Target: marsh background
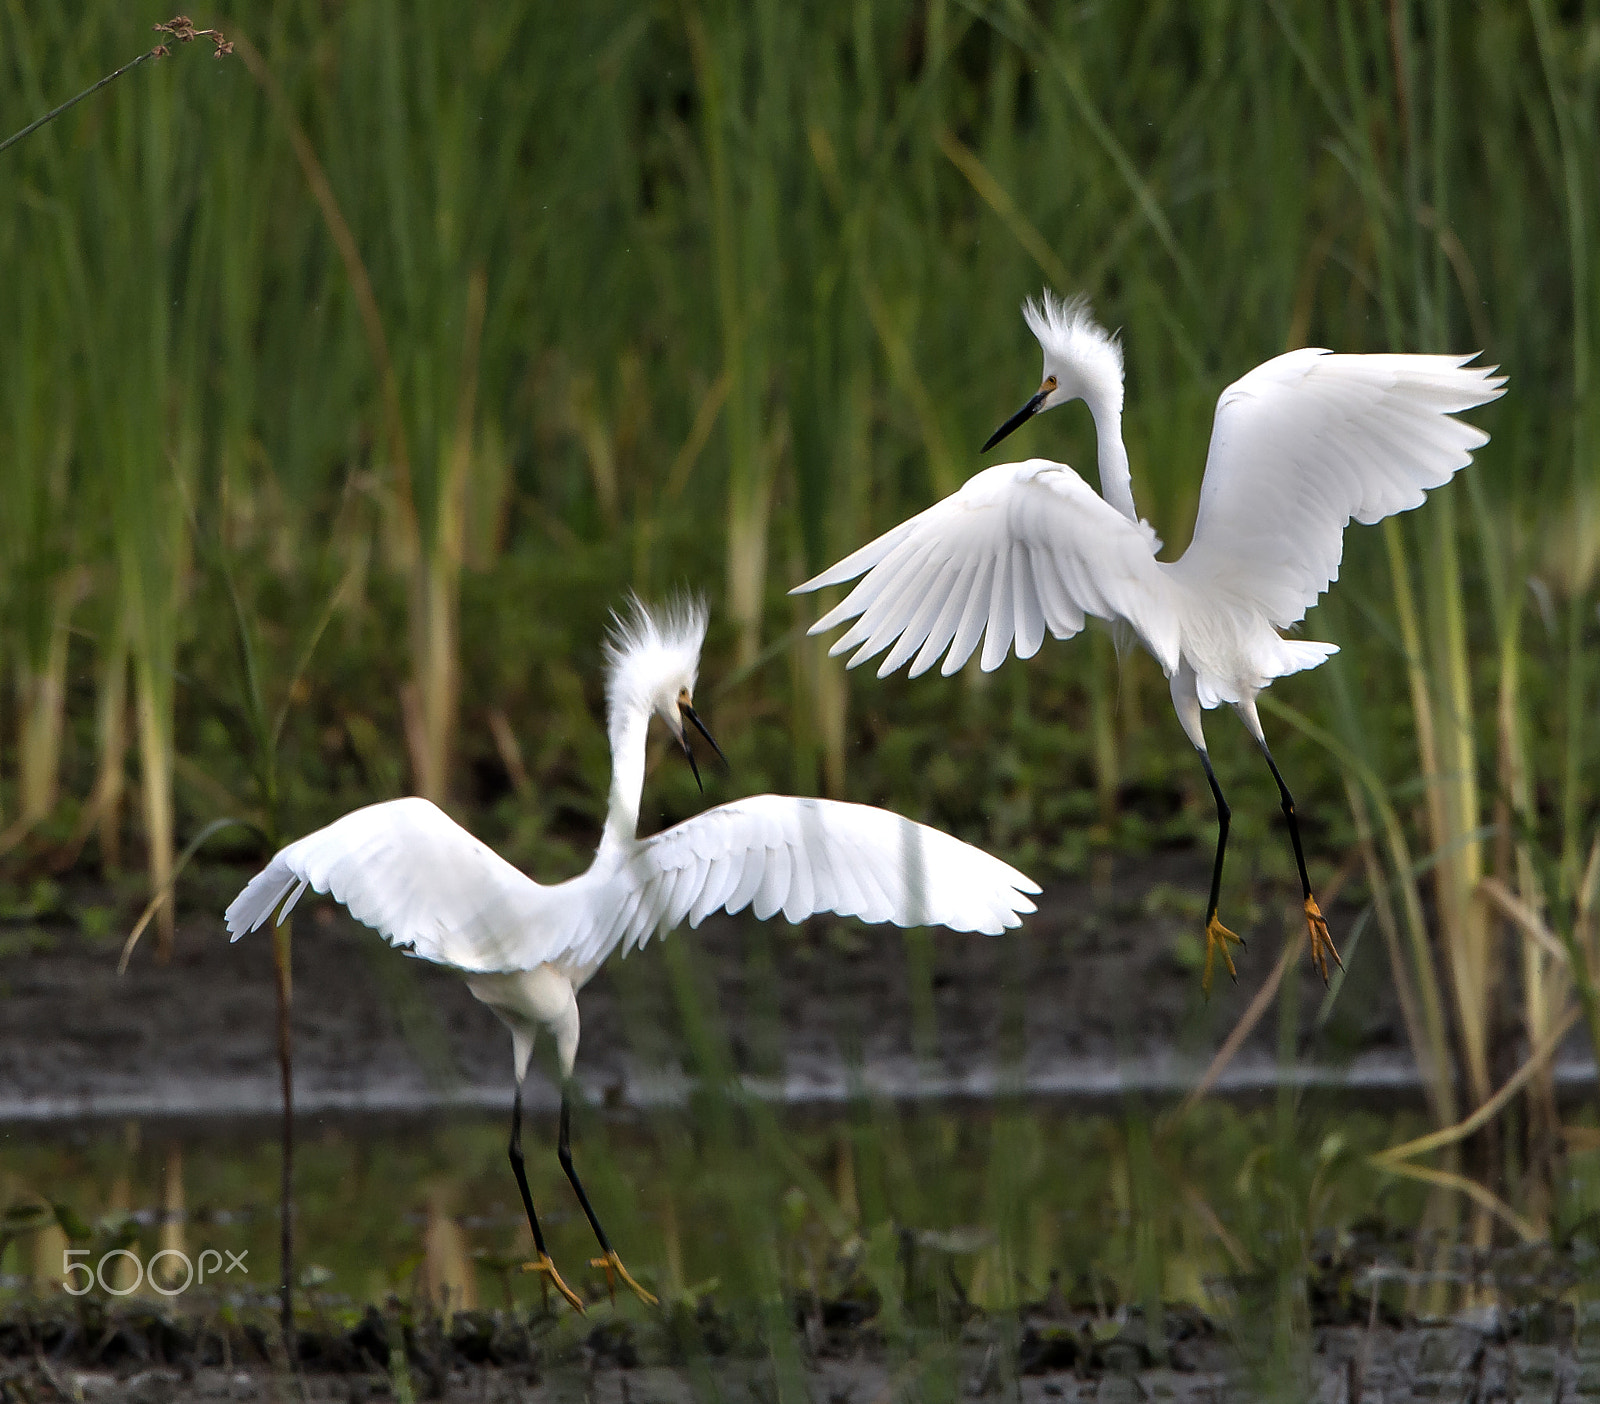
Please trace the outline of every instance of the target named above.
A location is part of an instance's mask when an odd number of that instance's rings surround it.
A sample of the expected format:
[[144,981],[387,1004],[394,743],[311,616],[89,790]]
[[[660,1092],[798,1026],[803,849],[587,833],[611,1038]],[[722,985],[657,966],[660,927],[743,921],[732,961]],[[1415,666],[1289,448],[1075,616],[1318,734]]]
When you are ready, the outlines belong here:
[[[1128,353],[1126,433],[1140,505],[1174,553],[1186,542],[1217,393],[1283,348],[1481,351],[1510,374],[1510,394],[1472,417],[1493,435],[1471,469],[1416,514],[1348,536],[1341,582],[1306,627],[1343,650],[1318,672],[1281,683],[1264,709],[1323,881],[1340,883],[1366,962],[1393,987],[1422,1099],[1396,1126],[1294,1099],[1173,1130],[1135,1102],[1081,1122],[1029,1108],[862,1110],[821,1137],[749,1108],[720,1067],[705,980],[671,977],[686,1063],[730,1097],[679,1135],[761,1146],[718,1203],[747,1270],[634,1254],[663,1280],[735,1282],[777,1337],[807,1231],[854,1272],[893,1228],[983,1230],[954,1280],[995,1308],[1042,1296],[1052,1268],[1100,1311],[1164,1296],[1222,1310],[1217,1279],[1281,1270],[1284,1361],[1308,1321],[1304,1271],[1316,1234],[1348,1232],[1387,1184],[1395,1225],[1561,1241],[1597,1213],[1593,1104],[1562,1110],[1548,1060],[1574,1025],[1600,1045],[1595,989],[1597,433],[1600,7],[1592,3],[600,5],[389,3],[238,5],[195,16],[236,42],[225,58],[203,41],[140,68],[0,157],[0,820],[12,961],[59,941],[114,952],[151,893],[170,892],[136,960],[179,950],[175,914],[213,889],[178,862],[248,864],[359,802],[423,792],[542,880],[576,872],[596,836],[606,781],[599,640],[625,592],[705,591],[714,619],[697,699],[733,763],[708,798],[773,789],[883,803],[995,850],[1046,883],[1115,883],[1119,863],[1205,850],[1212,804],[1150,661],[1097,632],[986,676],[882,682],[846,671],[804,632],[821,605],[787,588],[953,488],[981,465],[974,448],[1035,384],[1037,354],[1016,307],[1042,285],[1089,295]],[[8,0],[0,14],[0,129],[9,132],[148,47],[155,15],[110,2],[63,9]],[[1226,899],[1257,914],[1261,981],[1283,936],[1270,895],[1292,870],[1270,789],[1241,732],[1218,715],[1212,752],[1236,819]],[[1038,1229],[1058,1133],[1102,1149],[1069,1157],[1122,1184],[1089,1248]],[[57,1178],[98,1214],[116,1197],[84,1160],[65,1168],[14,1128],[0,1174],[19,1205]],[[1459,1120],[1517,1074],[1484,1130],[1382,1170],[1359,1154]],[[1093,429],[1077,409],[1022,430],[1013,448],[1092,468]],[[681,818],[702,802],[669,756],[648,780],[645,821]],[[749,925],[755,979],[774,943],[827,938]],[[1200,1143],[1221,1159],[1189,1199],[1160,1174],[1191,1175]],[[1013,1136],[1036,1139],[1036,1179],[1019,1181]],[[932,979],[925,947],[909,940],[907,981]],[[1199,942],[1173,937],[1173,960],[1193,967]],[[146,1200],[166,1173],[146,1151]]]

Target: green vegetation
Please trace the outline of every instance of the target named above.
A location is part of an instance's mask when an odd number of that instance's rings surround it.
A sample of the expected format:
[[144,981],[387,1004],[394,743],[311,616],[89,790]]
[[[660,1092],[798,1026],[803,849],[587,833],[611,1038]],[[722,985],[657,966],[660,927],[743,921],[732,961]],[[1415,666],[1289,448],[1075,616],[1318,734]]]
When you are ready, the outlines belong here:
[[[1187,539],[1215,395],[1233,377],[1286,346],[1483,351],[1511,374],[1506,399],[1472,416],[1494,435],[1476,465],[1420,512],[1350,537],[1340,586],[1307,628],[1344,649],[1327,667],[1275,689],[1268,714],[1323,876],[1344,871],[1386,948],[1438,1127],[1458,1123],[1521,1066],[1505,1122],[1385,1158],[1394,1174],[1476,1177],[1548,1230],[1562,1139],[1546,1057],[1574,1018],[1600,1049],[1595,612],[1600,555],[1600,285],[1590,265],[1600,201],[1600,5],[1534,1],[1029,7],[1024,4],[553,6],[285,2],[216,16],[237,52],[149,62],[0,156],[0,804],[0,847],[15,874],[141,856],[161,893],[184,841],[229,814],[276,835],[301,832],[359,802],[417,789],[446,803],[518,863],[569,872],[591,841],[605,790],[598,643],[625,590],[706,589],[715,609],[701,698],[743,790],[824,791],[888,804],[987,844],[1043,879],[1123,849],[1186,841],[1209,827],[1210,800],[1142,655],[1119,661],[1103,635],[947,684],[847,677],[804,632],[818,604],[785,588],[951,488],[979,464],[972,450],[1033,381],[1035,351],[1014,309],[1041,282],[1090,295],[1129,353],[1128,440],[1137,490],[1174,550]],[[71,15],[10,0],[0,10],[0,132],[9,133],[134,55],[152,38],[125,6],[96,2]],[[1235,846],[1268,879],[1289,871],[1269,786],[1243,736],[1219,724],[1214,761],[1236,802]],[[1094,447],[1081,414],[1025,430],[1016,447],[1089,466]],[[650,796],[670,816],[697,803],[688,776],[663,767]],[[1497,1206],[1480,1198],[1472,1233],[1486,1242]]]

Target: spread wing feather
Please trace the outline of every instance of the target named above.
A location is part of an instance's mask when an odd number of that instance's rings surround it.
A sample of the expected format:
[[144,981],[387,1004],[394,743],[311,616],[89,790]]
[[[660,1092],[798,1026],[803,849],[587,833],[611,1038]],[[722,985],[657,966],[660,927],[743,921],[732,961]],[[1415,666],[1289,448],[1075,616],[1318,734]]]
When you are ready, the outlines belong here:
[[364,807],[283,848],[228,906],[224,919],[234,940],[266,923],[284,897],[296,888],[328,893],[391,943],[425,959],[474,973],[529,968],[550,958],[570,936],[576,910],[567,915],[552,896],[561,889],[541,887],[423,798],[410,797]]
[[1451,416],[1499,397],[1505,382],[1492,367],[1467,366],[1470,357],[1390,354],[1347,355],[1306,348],[1277,356],[1237,380],[1219,398],[1192,542],[1182,557],[1165,569],[1188,591],[1258,611],[1277,628],[1294,624],[1339,575],[1344,528],[1351,519],[1367,524],[1420,505],[1428,491],[1448,481],[1488,439],[1484,432]]
[[1021,916],[1036,909],[1026,894],[1038,893],[1038,886],[1011,866],[951,836],[878,808],[827,800],[761,795],[714,808],[640,843],[616,880],[636,887],[642,898],[628,919],[605,933],[608,946],[620,944],[625,952],[688,918],[693,927],[719,907],[735,914],[748,905],[760,919],[780,913],[791,923],[823,911],[901,925],[934,925],[993,934],[1019,924]]
[[1038,651],[1046,632],[1064,639],[1082,630],[1085,614],[1128,623],[1170,675],[1178,663],[1179,620],[1147,526],[1125,519],[1068,467],[1045,460],[995,466],[972,477],[961,489],[795,589],[796,594],[865,577],[811,629],[813,634],[856,621],[832,646],[834,656],[855,648],[851,668],[890,650],[877,672],[883,677],[908,663],[915,677],[943,656],[942,673],[958,671],[983,639],[980,666],[990,672],[1013,650],[1023,659]]
[[332,896],[394,945],[415,955],[471,973],[524,969],[547,962],[591,970],[619,945],[626,951],[688,919],[693,927],[718,908],[736,913],[748,906],[763,920],[781,911],[791,923],[821,911],[904,925],[928,924],[993,934],[1018,924],[1039,888],[1020,872],[967,843],[884,810],[838,802],[764,795],[718,807],[638,844],[618,863],[602,857],[585,875],[544,888],[506,862],[427,801],[411,797],[360,809],[281,850],[230,904],[224,917],[233,940],[257,928],[308,887]]

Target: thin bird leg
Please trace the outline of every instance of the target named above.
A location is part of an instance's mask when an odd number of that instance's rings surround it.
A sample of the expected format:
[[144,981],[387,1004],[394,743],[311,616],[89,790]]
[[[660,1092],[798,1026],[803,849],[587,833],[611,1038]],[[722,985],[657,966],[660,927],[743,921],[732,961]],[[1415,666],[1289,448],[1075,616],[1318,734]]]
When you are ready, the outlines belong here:
[[562,1279],[547,1251],[542,1232],[537,1219],[525,1173],[525,1162],[521,1142],[521,1096],[519,1083],[515,1091],[509,1152],[509,1157],[533,1235],[537,1258],[522,1265],[522,1271],[533,1271],[542,1274],[546,1292],[551,1282],[579,1313],[585,1313],[584,1303]]
[[570,1103],[567,1089],[564,1085],[561,1106],[558,1151],[558,1157],[600,1246],[603,1256],[591,1260],[591,1267],[600,1267],[605,1271],[609,1293],[614,1301],[615,1280],[618,1275],[648,1305],[658,1305],[658,1299],[635,1280],[610,1244],[575,1170],[570,1149]]
[[1218,782],[1206,751],[1201,748],[1198,752],[1215,800],[1217,812],[1218,834],[1207,912],[1206,938],[1207,942],[1202,984],[1203,995],[1209,996],[1212,980],[1214,957],[1219,950],[1231,979],[1237,981],[1236,970],[1227,946],[1233,942],[1244,948],[1245,943],[1239,936],[1221,924],[1217,914],[1231,812]]
[[1329,980],[1329,955],[1342,971],[1342,960],[1333,942],[1326,922],[1314,897],[1306,867],[1293,799],[1265,742],[1261,739],[1260,745],[1280,792],[1282,810],[1286,820],[1303,889],[1304,907],[1310,941],[1312,962],[1326,985]]

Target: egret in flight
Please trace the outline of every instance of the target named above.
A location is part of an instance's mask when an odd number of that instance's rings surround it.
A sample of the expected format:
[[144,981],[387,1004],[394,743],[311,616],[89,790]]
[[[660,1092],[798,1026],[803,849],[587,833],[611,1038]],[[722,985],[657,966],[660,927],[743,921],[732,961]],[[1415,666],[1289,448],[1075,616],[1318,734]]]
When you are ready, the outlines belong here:
[[474,996],[489,1006],[512,1031],[515,1084],[509,1155],[538,1256],[527,1268],[540,1272],[581,1312],[584,1304],[559,1275],[548,1253],[528,1188],[521,1145],[521,1090],[537,1031],[552,1034],[562,1079],[558,1158],[604,1255],[591,1262],[653,1304],[612,1247],[574,1169],[570,1148],[570,1081],[579,1040],[578,992],[614,950],[629,951],[688,919],[692,927],[718,909],[796,922],[821,911],[903,926],[927,925],[992,934],[1019,925],[1040,888],[1022,873],[964,842],[881,809],[828,800],[762,795],[719,806],[645,839],[636,837],[651,717],[659,715],[699,776],[684,723],[721,753],[691,704],[708,616],[702,603],[683,599],[654,614],[636,600],[606,642],[608,728],[613,774],[603,835],[588,871],[550,887],[532,881],[423,798],[403,798],[359,809],[282,849],[229,905],[225,921],[234,941],[277,915],[281,923],[308,887],[331,895],[398,949],[461,972]]
[[1468,366],[1471,356],[1332,353],[1311,347],[1276,356],[1236,381],[1219,396],[1191,544],[1174,562],[1156,559],[1162,543],[1135,507],[1122,431],[1123,365],[1119,341],[1095,323],[1084,299],[1065,302],[1048,292],[1023,312],[1044,353],[1041,388],[984,445],[985,452],[1037,413],[1082,398],[1094,421],[1098,444],[1099,495],[1067,465],[1042,459],[992,466],[969,479],[959,490],[795,589],[803,593],[866,576],[810,630],[815,634],[855,619],[830,652],[854,650],[851,668],[890,649],[878,670],[880,678],[908,664],[913,678],[943,657],[943,675],[959,670],[983,638],[982,670],[996,669],[1014,644],[1019,659],[1033,656],[1047,631],[1060,640],[1077,634],[1090,614],[1130,630],[1163,667],[1180,725],[1199,754],[1216,804],[1218,831],[1207,913],[1206,991],[1217,951],[1234,975],[1228,944],[1239,940],[1217,917],[1230,812],[1208,758],[1201,713],[1224,702],[1232,706],[1261,750],[1277,784],[1301,880],[1313,961],[1325,980],[1337,954],[1307,874],[1292,797],[1268,749],[1254,700],[1275,678],[1319,666],[1336,646],[1282,637],[1338,576],[1344,528],[1351,519],[1368,524],[1421,505],[1428,490],[1447,483],[1489,436],[1453,416],[1503,394],[1496,367]]

